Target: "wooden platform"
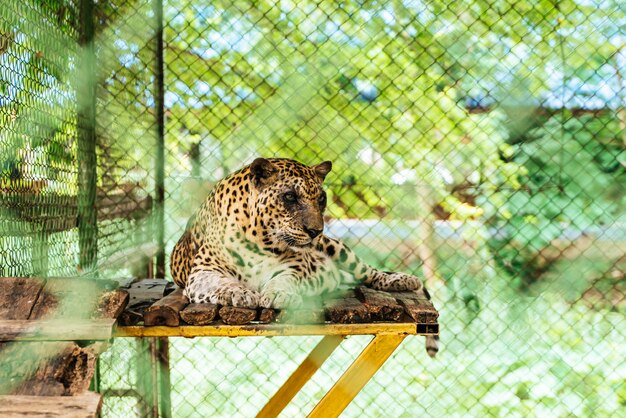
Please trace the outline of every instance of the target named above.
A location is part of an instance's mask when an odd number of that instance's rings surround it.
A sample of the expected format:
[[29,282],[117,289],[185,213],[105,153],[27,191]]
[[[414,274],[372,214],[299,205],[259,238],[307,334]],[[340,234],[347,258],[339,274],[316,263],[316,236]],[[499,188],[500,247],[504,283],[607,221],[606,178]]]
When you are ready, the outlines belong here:
[[130,295],[130,302],[127,308],[120,316],[115,336],[126,337],[143,337],[262,336],[387,334],[422,335],[436,335],[438,331],[438,313],[429,300],[420,297],[413,292],[383,292],[361,287],[353,291],[347,291],[326,300],[310,300],[303,303],[304,308],[282,311],[270,309],[253,309],[203,304],[190,304],[180,289],[176,289],[166,282],[154,279],[134,283],[127,290]]
[[60,417],[83,418],[97,418],[100,408],[102,397],[99,393],[87,392],[81,395],[73,396],[13,396],[9,395],[0,396],[0,417],[11,418],[16,417],[44,417],[51,418]]
[[[78,224],[78,197],[51,193],[28,193],[16,191],[11,193],[0,193],[0,209],[4,210],[3,215],[9,218],[0,223],[0,235],[13,236],[24,236],[32,234],[39,234],[43,232],[47,235],[76,228]],[[96,196],[95,208],[98,221],[114,219],[136,219],[143,218],[149,215],[152,207],[152,197],[144,193],[139,187],[132,185],[124,185],[125,189],[110,193],[98,190]]]
[[[152,337],[153,351],[167,343],[167,337],[261,337],[318,335],[323,337],[301,364],[259,412],[257,418],[277,417],[281,412],[339,346],[348,335],[373,335],[371,342],[358,353],[354,361],[310,413],[309,417],[337,417],[386,361],[408,335],[424,335],[431,338],[439,333],[438,313],[430,301],[412,292],[382,292],[362,287],[318,300],[305,301],[299,309],[283,310],[238,308],[208,304],[190,304],[182,291],[163,281],[151,279],[132,284],[127,290],[131,298],[128,307],[119,317],[119,324],[113,334],[117,337]],[[152,414],[159,414],[159,407],[169,415],[169,401],[162,405],[154,405]],[[159,375],[169,376],[169,366],[159,368]],[[160,350],[159,359],[166,358]]]

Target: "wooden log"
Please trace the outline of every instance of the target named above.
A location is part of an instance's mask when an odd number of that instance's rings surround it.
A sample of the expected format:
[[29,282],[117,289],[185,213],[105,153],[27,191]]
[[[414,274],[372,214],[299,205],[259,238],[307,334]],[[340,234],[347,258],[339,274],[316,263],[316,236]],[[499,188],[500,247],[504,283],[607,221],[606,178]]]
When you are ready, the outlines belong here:
[[36,321],[32,320],[0,320],[0,341],[64,341],[87,340],[107,340],[112,338],[112,330],[115,323],[115,319],[106,318],[102,319],[74,320],[60,319]]
[[[34,378],[39,372],[40,376],[47,366],[50,361],[54,361],[55,356],[63,352],[67,352],[73,343],[63,342],[24,342],[22,343],[0,343],[0,386],[0,393],[1,395],[23,392],[25,388],[31,387]],[[53,381],[48,386],[48,395],[63,395],[65,390],[61,382]]]
[[144,301],[137,302],[127,307],[122,313],[118,319],[118,322],[123,325],[135,325],[140,322],[143,322],[144,314],[147,308],[149,308],[156,301],[152,300],[142,300]]
[[138,311],[127,309],[122,312],[118,318],[118,323],[123,326],[132,326],[136,325],[143,320],[143,311]]
[[83,348],[74,343],[46,342],[44,343],[26,343],[12,344],[7,353],[2,353],[3,367],[0,374],[0,380],[9,385],[2,384],[2,392],[18,395],[59,396],[66,396],[84,392],[88,389],[95,372],[96,353],[90,346]]
[[332,300],[325,303],[325,310],[327,318],[334,323],[364,323],[370,321],[370,315],[366,307],[354,297],[348,297],[348,298],[337,300]]
[[48,417],[95,418],[99,415],[102,399],[102,395],[94,392],[87,392],[77,396],[28,396],[10,395],[0,396],[0,416],[5,417]]
[[25,320],[29,318],[32,309],[46,280],[31,278],[1,277],[0,280],[0,319],[9,320],[18,319]]
[[98,318],[109,318],[116,319],[120,315],[127,305],[129,301],[129,295],[127,291],[120,289],[116,289],[116,290],[104,293],[100,298],[95,313],[94,311],[93,317]]
[[405,313],[417,323],[424,324],[436,324],[438,319],[439,314],[429,299],[419,297],[415,292],[394,292],[393,295],[403,307],[405,311]]
[[256,316],[256,309],[244,308],[228,306],[223,306],[219,311],[219,315],[222,320],[225,324],[232,325],[242,325],[247,324],[254,320]]
[[275,320],[276,316],[276,312],[274,309],[268,308],[264,308],[259,310],[257,320],[261,323],[265,323],[263,324],[269,323]]
[[195,303],[187,305],[180,313],[181,319],[187,323],[193,325],[205,325],[214,321],[218,313],[218,305],[207,303]]
[[389,293],[361,286],[358,288],[356,293],[358,297],[363,303],[370,315],[371,321],[399,321],[401,318],[404,311],[403,307],[397,303],[395,298]]
[[164,291],[164,295],[166,296],[178,289],[178,286],[173,282],[168,281],[165,287]]
[[96,354],[91,346],[83,348],[75,345],[69,359],[69,363],[65,368],[61,377],[61,380],[65,388],[65,395],[70,396],[86,392],[89,388],[95,372],[96,366]]
[[180,311],[184,309],[189,303],[187,297],[183,295],[183,289],[178,289],[167,296],[159,300],[145,310],[144,315],[144,326],[155,326],[159,325],[172,326],[179,326],[180,322]]

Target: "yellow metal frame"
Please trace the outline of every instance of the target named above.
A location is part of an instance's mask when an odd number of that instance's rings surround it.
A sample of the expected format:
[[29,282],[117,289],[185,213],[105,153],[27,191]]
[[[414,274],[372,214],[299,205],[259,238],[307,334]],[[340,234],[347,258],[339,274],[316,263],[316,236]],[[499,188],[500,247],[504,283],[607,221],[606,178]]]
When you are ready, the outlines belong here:
[[438,330],[436,325],[427,327],[428,333],[420,332],[421,328],[414,323],[371,323],[367,324],[331,324],[309,325],[271,324],[257,324],[237,326],[221,325],[169,327],[158,326],[152,327],[135,326],[117,327],[114,331],[114,337],[202,337],[287,336],[319,335],[324,337],[262,409],[258,414],[257,418],[277,417],[334,351],[348,335],[373,335],[374,337],[360,353],[344,373],[313,409],[308,417],[338,417],[408,335],[434,335]]
[[234,337],[257,336],[297,336],[318,335],[322,336],[331,335],[370,335],[389,334],[420,335],[416,323],[367,323],[365,324],[330,324],[308,325],[286,324],[266,324],[232,325],[182,326],[177,327],[157,326],[146,327],[142,326],[119,326],[114,331],[114,337],[184,337],[188,338],[199,337]]

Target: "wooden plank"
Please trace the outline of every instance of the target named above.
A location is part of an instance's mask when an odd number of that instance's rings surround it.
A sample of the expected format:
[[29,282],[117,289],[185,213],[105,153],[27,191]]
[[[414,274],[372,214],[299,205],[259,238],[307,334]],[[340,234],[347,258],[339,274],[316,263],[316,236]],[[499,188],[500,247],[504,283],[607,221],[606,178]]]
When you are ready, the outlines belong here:
[[[38,224],[51,221],[50,226],[57,224],[64,224],[64,221],[70,219],[69,226],[76,227],[77,211],[77,201],[75,196],[70,196],[53,194],[27,193],[0,193],[0,208],[6,209],[5,213],[18,221],[32,222]],[[6,225],[7,229],[11,229],[11,225]]]
[[138,219],[146,216],[149,214],[152,207],[152,198],[149,196],[142,198],[126,195],[119,196],[109,196],[101,198],[96,204],[98,220],[116,219],[120,218],[125,219]]
[[312,325],[280,324],[275,323],[267,324],[225,325],[220,324],[200,326],[185,326],[173,327],[159,326],[153,327],[133,326],[117,327],[114,331],[114,337],[159,337],[163,336],[174,337],[203,337],[207,336],[216,337],[270,336],[294,336],[317,335],[365,335],[388,334],[416,335],[416,324],[412,322],[400,322],[396,323],[328,324]]
[[232,325],[244,325],[249,323],[255,319],[256,315],[256,309],[245,308],[228,306],[223,306],[219,311],[219,315],[222,320],[225,324]]
[[83,394],[75,396],[32,396],[6,395],[0,396],[0,416],[8,418],[21,417],[48,417],[95,418],[99,415],[102,399],[102,395],[92,392],[87,392]]
[[116,283],[112,281],[87,279],[75,277],[76,278],[55,278],[47,279],[45,284],[29,318],[30,320],[41,319],[47,317],[87,318],[92,314],[95,309],[100,295],[109,288],[115,287]]
[[310,379],[326,360],[340,344],[344,337],[342,336],[325,336],[304,360],[294,372],[268,402],[257,415],[257,418],[262,418],[277,417],[285,407]]
[[336,300],[332,300],[325,303],[325,310],[327,318],[334,323],[365,323],[370,321],[370,315],[366,307],[354,297],[348,297],[348,298]]
[[102,319],[74,320],[64,319],[66,320],[43,320],[39,321],[29,320],[0,320],[0,341],[64,341],[87,340],[109,340],[112,336],[115,319],[106,318]]
[[415,292],[394,292],[393,295],[404,308],[407,315],[413,319],[416,323],[423,324],[436,324],[439,314],[429,299],[419,297]]
[[127,305],[129,300],[129,293],[121,289],[116,289],[116,290],[105,293],[101,295],[94,313],[92,317],[99,318],[111,318],[116,319],[123,311]]
[[144,315],[144,326],[149,326],[164,325],[174,327],[180,325],[180,311],[184,309],[189,303],[189,301],[183,293],[183,289],[178,289],[170,294],[159,300],[145,310]]
[[395,322],[400,320],[404,311],[403,307],[398,304],[393,296],[386,292],[374,290],[367,287],[362,286],[357,289],[357,295],[368,311],[372,321],[393,321]]
[[355,360],[337,382],[327,393],[308,416],[310,418],[319,418],[338,417],[341,413],[385,362],[406,337],[403,335],[377,335],[373,339]]
[[187,323],[193,325],[206,325],[214,321],[218,313],[218,305],[207,303],[193,303],[184,308],[180,313],[181,319]]
[[29,318],[32,309],[36,301],[45,282],[43,279],[29,278],[1,277],[0,280],[0,319],[8,320],[19,319],[25,320]]
[[[76,228],[78,224],[78,201],[76,196],[59,195],[52,193],[41,194],[37,193],[0,193],[0,206],[10,217],[9,221],[0,223],[0,234],[11,236],[20,236],[24,234],[35,234],[42,231],[49,233],[60,232]],[[96,197],[95,207],[98,221],[110,219],[137,219],[145,217],[151,213],[152,205],[152,196],[139,197],[133,190],[126,193],[114,193],[106,195],[99,193]]]

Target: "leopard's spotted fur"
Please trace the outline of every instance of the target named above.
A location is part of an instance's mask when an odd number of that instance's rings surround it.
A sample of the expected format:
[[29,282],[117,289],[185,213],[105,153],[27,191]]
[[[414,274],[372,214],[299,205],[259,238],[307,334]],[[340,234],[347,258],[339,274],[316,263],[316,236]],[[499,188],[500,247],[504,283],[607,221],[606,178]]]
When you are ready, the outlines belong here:
[[[315,296],[335,289],[342,283],[363,283],[379,290],[414,290],[428,295],[417,277],[402,273],[382,272],[365,263],[343,243],[323,235],[323,212],[327,203],[321,183],[332,168],[330,161],[309,167],[293,160],[259,158],[249,165],[218,182],[196,214],[189,220],[186,230],[173,250],[171,258],[171,271],[174,279],[193,303],[207,302],[244,307],[270,307],[279,308],[300,303],[303,296]],[[428,353],[433,355],[437,349],[435,340],[431,338],[427,340]]]

